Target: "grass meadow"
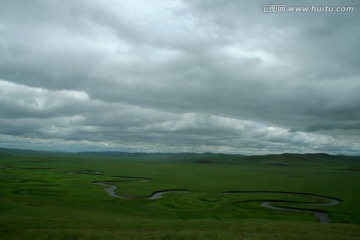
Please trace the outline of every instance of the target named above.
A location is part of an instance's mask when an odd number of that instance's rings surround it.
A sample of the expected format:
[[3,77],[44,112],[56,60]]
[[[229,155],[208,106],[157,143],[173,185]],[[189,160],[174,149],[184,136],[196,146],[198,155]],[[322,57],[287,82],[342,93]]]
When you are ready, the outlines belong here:
[[[290,154],[259,156],[248,156],[213,154],[180,154],[62,153],[21,151],[1,149],[0,154],[0,239],[166,239],[335,239],[360,239],[360,157],[334,156],[323,154]],[[288,201],[278,203],[279,206],[323,211],[328,214],[331,223],[321,223],[309,212],[294,212],[270,209],[260,206],[261,202],[267,200]],[[315,200],[306,196],[290,194],[280,194],[275,192],[295,192],[322,195],[343,200],[340,205],[329,206],[310,206]],[[112,197],[99,185],[93,182],[105,182],[117,186],[116,193],[128,199]],[[183,189],[187,191],[165,193],[162,198],[154,200],[145,199],[155,192],[168,189]],[[222,194],[229,191],[248,191],[243,194]],[[143,181],[144,177],[151,181]]]

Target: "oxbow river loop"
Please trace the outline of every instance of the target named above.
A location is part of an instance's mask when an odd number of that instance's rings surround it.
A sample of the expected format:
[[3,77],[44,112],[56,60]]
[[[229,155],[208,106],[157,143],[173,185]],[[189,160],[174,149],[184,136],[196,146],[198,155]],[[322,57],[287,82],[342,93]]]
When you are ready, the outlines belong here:
[[[314,217],[318,219],[319,222],[326,223],[330,222],[329,216],[326,211],[314,209],[302,208],[297,207],[300,205],[306,207],[332,206],[339,204],[343,201],[342,200],[322,195],[305,193],[295,192],[269,191],[229,191],[220,193],[218,193],[224,195],[229,194],[233,195],[248,194],[268,194],[291,195],[295,195],[310,198],[314,201],[308,202],[291,201],[271,199],[267,200],[260,200],[256,199],[243,201],[246,202],[259,202],[262,207],[275,210],[304,213],[312,213]],[[134,181],[141,182],[149,182],[152,180],[148,178],[137,177],[121,176],[115,176],[117,177],[124,178],[128,180],[113,181],[95,181],[92,183],[103,186],[108,195],[115,198],[128,199],[137,199],[156,200],[164,197],[166,193],[176,192],[181,193],[191,193],[191,191],[184,189],[169,189],[161,190],[153,192],[150,196],[143,197],[139,196],[127,195],[118,195],[116,192],[117,186],[112,183],[117,182],[121,182],[121,183]],[[286,204],[288,206],[278,206],[282,204]],[[296,205],[296,207],[292,207],[291,205]]]

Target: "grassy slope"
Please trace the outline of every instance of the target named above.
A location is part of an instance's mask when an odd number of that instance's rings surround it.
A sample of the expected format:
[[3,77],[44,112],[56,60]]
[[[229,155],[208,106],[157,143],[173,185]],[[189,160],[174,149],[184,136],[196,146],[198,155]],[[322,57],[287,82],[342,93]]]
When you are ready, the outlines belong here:
[[[4,239],[184,239],[197,239],[360,239],[359,179],[359,158],[339,157],[320,155],[292,155],[287,154],[274,156],[245,157],[226,155],[196,154],[171,155],[167,154],[137,155],[107,155],[22,152],[7,152],[1,151],[0,158],[0,235]],[[306,198],[288,195],[264,194],[251,194],[232,196],[220,195],[221,191],[242,190],[295,191],[326,195],[343,199],[343,203],[336,206],[316,208],[328,211],[332,224],[319,224],[311,214],[282,212],[262,208],[257,201],[244,203],[240,200],[259,199],[278,199],[304,201],[312,201]],[[103,191],[101,186],[93,185],[92,181],[113,181],[119,187],[118,194],[127,194],[139,196],[148,196],[154,191],[163,189],[180,188],[189,189],[195,193],[169,193],[162,199],[152,201],[140,199],[132,200],[115,199],[110,197]],[[135,176],[151,178],[152,182],[117,182],[125,179],[113,176]]]

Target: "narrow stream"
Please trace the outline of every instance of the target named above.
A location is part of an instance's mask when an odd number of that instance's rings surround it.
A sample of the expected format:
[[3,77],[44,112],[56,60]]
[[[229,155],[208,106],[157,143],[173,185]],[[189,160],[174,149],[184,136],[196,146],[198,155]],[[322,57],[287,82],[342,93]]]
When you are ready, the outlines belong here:
[[142,197],[123,195],[121,196],[116,194],[115,190],[117,189],[117,186],[104,182],[94,182],[94,184],[105,186],[104,191],[106,191],[107,192],[109,196],[117,198],[128,199],[143,199],[156,200],[162,198],[165,193],[178,192],[188,192],[188,193],[190,192],[184,189],[170,189],[153,192],[151,196],[147,197]]
[[[250,194],[248,193],[257,194],[286,194],[302,196],[308,197],[313,199],[316,201],[313,203],[299,202],[294,201],[278,200],[246,200],[246,202],[262,202],[259,204],[263,207],[271,209],[284,211],[304,213],[312,213],[314,217],[320,221],[318,222],[326,223],[330,222],[329,216],[325,211],[313,209],[306,209],[294,207],[286,207],[274,206],[280,204],[293,204],[307,206],[330,206],[340,204],[342,201],[339,199],[321,195],[296,192],[267,191],[230,191],[228,192],[223,192],[220,194]],[[110,197],[125,199],[140,199],[155,200],[159,199],[163,197],[165,193],[177,192],[188,193],[192,193],[185,189],[169,189],[153,192],[151,196],[145,197],[125,195],[117,195],[115,191],[118,187],[108,182],[95,181],[94,184],[100,185],[105,187],[104,189]],[[147,178],[133,177],[122,177],[125,178],[137,179],[132,181],[148,182],[152,180]],[[129,180],[119,181],[120,182],[129,182]]]
[[[314,217],[318,219],[320,223],[321,222],[326,223],[330,222],[329,216],[325,211],[313,209],[307,209],[291,207],[285,207],[273,206],[276,204],[293,204],[307,206],[330,206],[340,204],[342,201],[339,199],[321,195],[296,192],[292,192],[270,191],[234,191],[230,192],[224,192],[221,194],[246,194],[250,193],[261,194],[269,193],[274,194],[286,194],[302,196],[308,197],[313,199],[317,202],[313,203],[309,203],[292,201],[280,200],[270,200],[262,201],[260,205],[263,207],[276,210],[288,211],[293,212],[312,213]],[[247,202],[257,202],[260,200],[247,200]]]

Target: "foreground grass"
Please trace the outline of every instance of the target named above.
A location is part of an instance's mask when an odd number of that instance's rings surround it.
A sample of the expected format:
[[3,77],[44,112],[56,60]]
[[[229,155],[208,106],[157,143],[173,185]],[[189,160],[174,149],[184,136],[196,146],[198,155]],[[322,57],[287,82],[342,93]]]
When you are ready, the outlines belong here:
[[38,240],[53,239],[66,240],[75,239],[79,240],[84,239],[193,239],[245,239],[243,240],[274,239],[302,240],[313,239],[334,240],[343,239],[356,240],[360,238],[360,231],[359,226],[347,224],[323,224],[303,222],[269,221],[258,220],[254,221],[243,221],[229,220],[225,221],[203,220],[169,220],[149,219],[147,220],[125,220],[106,222],[99,221],[95,222],[85,220],[80,222],[62,222],[50,221],[46,224],[42,223],[31,223],[26,221],[8,222],[2,225],[0,235],[2,239],[21,239],[25,240],[40,239]]

